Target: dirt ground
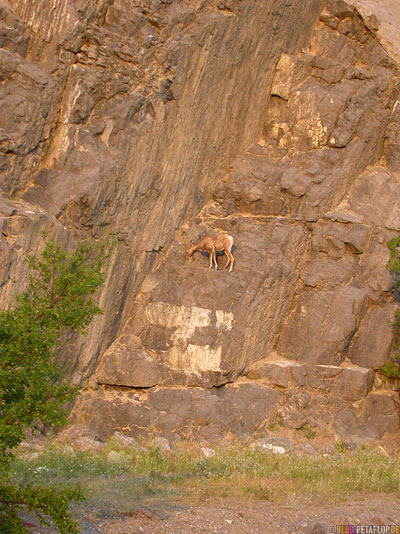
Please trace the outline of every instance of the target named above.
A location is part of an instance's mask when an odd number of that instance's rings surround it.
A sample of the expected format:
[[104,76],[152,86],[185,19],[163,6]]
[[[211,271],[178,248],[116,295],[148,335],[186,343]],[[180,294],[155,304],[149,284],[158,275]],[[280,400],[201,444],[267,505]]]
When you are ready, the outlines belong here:
[[[311,503],[304,505],[295,501],[289,506],[278,505],[267,501],[244,501],[224,500],[200,503],[192,506],[188,503],[169,501],[152,502],[138,507],[127,515],[104,513],[99,510],[82,510],[79,514],[82,534],[263,534],[271,532],[278,534],[307,534],[342,533],[336,527],[340,525],[397,525],[397,530],[392,530],[387,534],[400,534],[400,496],[377,494],[366,496],[353,497],[335,504],[316,505]],[[56,531],[40,527],[32,530],[32,534],[48,534]]]

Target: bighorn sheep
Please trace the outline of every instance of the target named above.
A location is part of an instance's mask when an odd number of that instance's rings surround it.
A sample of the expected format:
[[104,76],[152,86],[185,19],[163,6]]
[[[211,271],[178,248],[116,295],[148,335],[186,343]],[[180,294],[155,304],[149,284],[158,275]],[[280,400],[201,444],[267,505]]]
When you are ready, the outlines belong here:
[[209,254],[209,268],[212,268],[214,261],[215,269],[218,269],[216,258],[216,252],[223,251],[227,257],[227,261],[224,267],[225,270],[230,263],[229,272],[232,271],[234,260],[231,250],[233,245],[233,238],[229,235],[221,233],[214,236],[216,237],[207,236],[191,247],[186,247],[186,257],[187,259],[191,257],[195,251],[203,251]]

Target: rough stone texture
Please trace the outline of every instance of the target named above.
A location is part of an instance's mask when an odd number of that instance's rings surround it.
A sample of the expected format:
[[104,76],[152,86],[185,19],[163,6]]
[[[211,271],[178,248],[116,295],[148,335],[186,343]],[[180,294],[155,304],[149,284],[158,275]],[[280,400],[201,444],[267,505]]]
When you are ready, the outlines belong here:
[[250,379],[254,380],[259,379],[266,379],[276,386],[280,386],[285,388],[288,387],[290,376],[290,369],[292,366],[291,362],[285,360],[276,362],[261,361],[250,367],[250,368],[246,375]]
[[367,302],[367,291],[351,286],[345,286],[328,291],[321,290],[314,292],[306,291],[294,300],[293,312],[279,340],[278,351],[286,357],[314,363],[339,364],[344,358],[344,352],[358,326],[359,317],[364,310]]
[[338,437],[350,439],[357,443],[374,439],[381,439],[385,432],[394,432],[398,430],[399,422],[398,403],[394,396],[390,394],[370,394],[365,401],[362,409],[358,415],[354,409],[338,409],[334,419],[333,427]]
[[106,351],[98,367],[96,375],[97,381],[101,383],[117,384],[123,386],[131,386],[143,388],[154,386],[161,381],[161,370],[155,361],[146,353],[140,350],[140,346],[136,340],[129,336],[128,339],[120,338]]
[[376,32],[380,42],[385,49],[387,49],[390,55],[400,62],[400,27],[398,22],[400,19],[400,8],[399,3],[395,0],[386,0],[384,4],[377,0],[348,0],[348,4],[356,6],[366,25],[371,31]]
[[[215,1],[105,0],[82,2],[56,2],[50,11],[45,1],[1,0],[0,5],[0,223],[0,303],[6,307],[28,279],[23,254],[38,252],[42,227],[68,247],[82,237],[116,236],[121,243],[110,264],[100,301],[105,313],[91,325],[87,338],[70,337],[60,356],[65,371],[78,383],[90,379],[70,418],[77,423],[89,426],[100,437],[127,430],[131,435],[146,434],[152,426],[168,438],[195,434],[212,441],[225,434],[249,435],[276,421],[291,429],[309,428],[336,437],[351,434],[355,440],[378,439],[399,429],[398,405],[393,392],[384,389],[375,372],[389,359],[392,350],[393,282],[385,267],[388,255],[386,241],[400,229],[400,158],[399,6],[392,0],[383,5],[377,0],[307,0]],[[208,257],[197,251],[191,260],[185,260],[185,246],[208,234],[223,231],[234,237],[234,271],[208,270]],[[220,268],[226,260],[218,256]]]
[[[371,307],[361,321],[360,326],[347,353],[348,357],[354,364],[373,369],[380,369],[386,362],[390,354],[391,342],[391,327],[390,322],[393,318],[394,312],[392,304],[385,307]],[[371,332],[375,332],[373,336],[369,335]]]
[[[74,415],[76,424],[88,423],[97,434],[109,438],[116,429],[135,437],[158,432],[168,439],[198,437],[214,443],[225,436],[234,435],[238,437],[249,436],[255,432],[261,430],[271,422],[279,399],[277,392],[254,383],[244,383],[212,391],[204,390],[200,388],[153,388],[147,392],[104,390],[83,393],[79,398]],[[96,411],[101,411],[102,417],[93,416]],[[90,416],[91,422],[87,422]]]
[[[4,42],[5,68],[1,89],[7,102],[10,94],[21,94],[23,121],[10,111],[17,105],[8,106],[0,119],[5,141],[0,157],[2,191],[40,207],[77,235],[117,235],[122,244],[112,265],[101,299],[106,312],[90,329],[88,340],[77,346],[75,361],[71,365],[76,380],[93,373],[98,358],[111,344],[134,308],[134,300],[145,275],[169,246],[178,227],[193,216],[209,197],[216,183],[236,155],[261,135],[264,109],[277,60],[282,49],[292,53],[303,45],[321,4],[321,0],[296,1],[292,9],[285,9],[285,2],[200,1],[195,3],[148,1],[55,2],[53,10],[42,9],[26,0],[14,0],[4,4],[5,31],[10,35]],[[16,31],[22,32],[28,43],[21,53],[13,44]],[[14,74],[19,64],[30,76],[27,82]],[[35,109],[27,109],[34,90]],[[6,288],[2,301],[9,302],[9,296]],[[13,284],[13,292],[21,287],[19,281]]]
[[363,368],[355,369],[349,368],[343,370],[337,379],[334,385],[333,394],[345,400],[356,401],[366,396],[370,392],[374,379],[374,372],[370,369],[361,369]]
[[102,448],[103,444],[92,430],[86,426],[78,425],[72,425],[67,428],[59,433],[57,437],[57,441],[61,443],[67,444],[78,450],[98,450]]

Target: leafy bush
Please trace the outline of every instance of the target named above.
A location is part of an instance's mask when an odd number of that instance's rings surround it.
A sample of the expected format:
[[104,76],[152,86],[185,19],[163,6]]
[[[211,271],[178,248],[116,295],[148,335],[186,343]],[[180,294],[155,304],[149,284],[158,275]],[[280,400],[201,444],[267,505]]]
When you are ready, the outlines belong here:
[[398,378],[400,375],[400,357],[398,356],[393,356],[380,370],[380,372],[384,379],[387,379],[392,380]]
[[10,464],[16,446],[23,440],[27,428],[33,428],[37,425],[62,425],[66,418],[65,403],[72,400],[77,392],[77,388],[62,380],[56,357],[62,335],[68,331],[77,331],[84,333],[91,320],[101,311],[94,301],[93,296],[103,281],[103,266],[111,249],[103,243],[99,245],[81,245],[74,251],[66,251],[49,239],[39,257],[27,256],[30,273],[27,290],[17,296],[11,309],[0,311],[0,531],[12,533],[25,532],[25,528],[18,515],[20,508],[35,511],[41,521],[45,521],[45,517],[50,517],[61,532],[76,532],[76,526],[68,514],[69,502],[81,498],[80,488],[58,489],[32,485],[23,487],[13,483],[9,476]]
[[[395,354],[380,370],[381,375],[386,379],[395,379],[400,377],[400,355],[398,352],[400,348],[400,308],[395,311],[395,317],[392,326],[394,330],[394,348]],[[395,282],[393,287],[396,289],[400,287],[400,235],[386,242],[390,252],[390,256],[388,261],[386,267],[394,277]]]

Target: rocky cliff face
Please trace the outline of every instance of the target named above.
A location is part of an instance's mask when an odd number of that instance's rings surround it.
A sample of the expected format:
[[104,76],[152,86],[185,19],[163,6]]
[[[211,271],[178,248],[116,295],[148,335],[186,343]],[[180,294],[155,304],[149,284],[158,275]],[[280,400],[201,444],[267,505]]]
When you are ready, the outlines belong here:
[[[112,0],[56,2],[50,11],[25,0],[2,0],[0,7],[1,84],[0,89],[0,165],[2,176],[1,302],[5,306],[25,282],[24,252],[37,250],[42,226],[69,246],[83,236],[116,235],[120,241],[99,300],[106,314],[91,327],[88,339],[72,339],[63,354],[66,369],[76,381],[89,380],[72,413],[72,421],[89,426],[103,437],[121,429],[134,435],[156,430],[168,436],[195,435],[214,440],[228,433],[240,436],[263,432],[271,423],[295,431],[306,427],[331,437],[351,437],[356,441],[380,438],[399,429],[398,394],[375,373],[389,358],[392,345],[390,322],[396,307],[391,291],[392,281],[384,266],[387,260],[386,241],[400,229],[400,77],[400,9],[394,0],[384,10],[373,0],[200,1],[136,1]],[[197,252],[190,261],[185,259],[185,246],[219,230],[234,236],[234,272],[208,269],[208,258]]]

